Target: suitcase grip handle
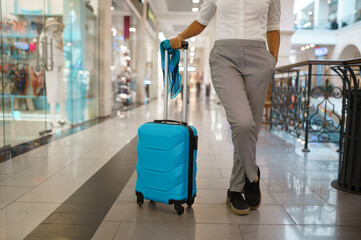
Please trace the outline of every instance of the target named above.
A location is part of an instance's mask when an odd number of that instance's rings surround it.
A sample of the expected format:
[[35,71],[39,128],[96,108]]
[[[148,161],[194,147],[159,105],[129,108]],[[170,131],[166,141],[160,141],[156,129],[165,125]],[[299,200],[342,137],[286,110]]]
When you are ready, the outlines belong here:
[[167,119],[165,120],[156,120],[153,122],[158,123],[175,123],[179,125],[187,125],[187,123],[185,122],[173,120],[169,120]]
[[[188,102],[188,93],[187,89],[188,73],[188,50],[189,44],[186,40],[182,42],[182,47],[184,50],[184,74],[183,83],[184,81],[183,88],[183,102],[182,119],[182,123],[187,122]],[[169,89],[168,82],[168,73],[169,75],[168,68],[168,64],[165,64],[164,73],[164,81],[165,85],[164,92],[164,114],[163,118],[168,120],[168,87]],[[165,59],[165,63],[169,63],[169,55],[167,50],[166,49]]]
[[187,41],[183,41],[182,44],[182,48],[186,50],[188,49],[189,43]]

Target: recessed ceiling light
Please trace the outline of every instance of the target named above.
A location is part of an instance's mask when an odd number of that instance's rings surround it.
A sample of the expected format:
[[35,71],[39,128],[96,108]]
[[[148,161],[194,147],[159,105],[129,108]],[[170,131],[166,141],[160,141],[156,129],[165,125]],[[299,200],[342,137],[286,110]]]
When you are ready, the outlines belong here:
[[310,49],[310,46],[308,45],[305,46],[306,49]]
[[301,51],[305,51],[305,47],[301,47]]
[[110,10],[113,11],[114,9],[113,5],[112,7],[111,5]]
[[311,49],[312,48],[315,47],[315,44],[310,44]]
[[312,15],[313,14],[311,10],[310,12],[309,10],[308,15]]
[[194,38],[193,36],[190,40],[191,42],[195,42],[196,40],[195,36]]
[[199,10],[199,8],[195,7],[196,8],[192,8],[192,12],[198,12]]
[[196,54],[194,52],[190,52],[190,56],[192,57]]
[[193,3],[199,3],[199,0],[192,0]]
[[195,47],[193,46],[191,46],[190,49],[190,51],[195,51]]

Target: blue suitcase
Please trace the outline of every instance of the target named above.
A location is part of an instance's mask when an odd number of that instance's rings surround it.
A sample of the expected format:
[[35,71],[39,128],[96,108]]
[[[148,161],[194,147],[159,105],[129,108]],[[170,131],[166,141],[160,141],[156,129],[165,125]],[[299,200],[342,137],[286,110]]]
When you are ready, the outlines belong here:
[[[164,120],[156,120],[152,122],[144,124],[138,129],[138,140],[137,151],[138,157],[136,169],[137,173],[136,192],[138,205],[142,206],[144,199],[165,203],[170,205],[173,204],[176,211],[180,216],[184,211],[182,204],[186,203],[190,207],[193,205],[197,190],[196,185],[196,173],[197,169],[196,162],[198,138],[196,129],[186,123],[187,117],[187,95],[186,91],[187,73],[184,74],[183,115],[183,121],[167,120],[168,110],[168,81],[165,81],[165,99]],[[187,69],[187,57],[188,43],[183,44],[185,52],[185,69]],[[168,79],[167,63],[165,73],[165,79]],[[168,53],[166,53],[166,63],[168,60]]]

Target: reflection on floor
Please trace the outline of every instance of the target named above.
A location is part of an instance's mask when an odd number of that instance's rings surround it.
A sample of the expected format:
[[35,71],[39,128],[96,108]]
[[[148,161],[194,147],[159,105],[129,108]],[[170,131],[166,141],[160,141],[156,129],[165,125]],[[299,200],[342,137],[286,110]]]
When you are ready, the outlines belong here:
[[[198,172],[197,176],[198,194],[193,208],[188,208],[182,216],[178,216],[172,207],[163,204],[146,202],[141,208],[136,204],[134,192],[136,173],[132,175],[101,224],[93,239],[253,239],[359,239],[361,232],[361,196],[340,192],[332,188],[330,182],[337,177],[338,159],[337,148],[332,145],[310,144],[311,153],[305,154],[301,151],[303,146],[294,138],[285,133],[276,131],[270,132],[264,127],[260,133],[257,154],[258,161],[261,171],[261,183],[263,202],[259,210],[242,217],[233,215],[225,203],[225,197],[232,165],[232,147],[229,128],[221,106],[213,103],[199,102],[192,98],[189,117],[191,124],[197,127],[199,134]],[[37,149],[10,161],[0,164],[0,239],[23,239],[106,163],[136,135],[138,126],[147,121],[162,117],[162,101],[156,101],[129,111],[124,118],[113,118],[90,128]],[[171,114],[174,118],[179,116],[181,105],[174,102]],[[74,226],[74,231],[81,229],[85,226]]]

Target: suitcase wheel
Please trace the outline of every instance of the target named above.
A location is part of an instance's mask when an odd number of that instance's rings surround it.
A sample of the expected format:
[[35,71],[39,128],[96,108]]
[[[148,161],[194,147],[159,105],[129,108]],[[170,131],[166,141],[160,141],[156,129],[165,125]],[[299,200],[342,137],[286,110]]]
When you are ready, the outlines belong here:
[[140,208],[142,206],[144,202],[144,198],[142,193],[138,192],[136,192],[137,198],[137,203]]
[[192,206],[194,203],[194,198],[191,199],[191,200],[187,202],[188,207],[192,207]]
[[178,215],[182,215],[184,211],[184,207],[180,204],[175,204],[174,207],[175,210],[177,211]]

